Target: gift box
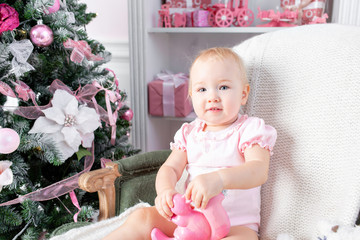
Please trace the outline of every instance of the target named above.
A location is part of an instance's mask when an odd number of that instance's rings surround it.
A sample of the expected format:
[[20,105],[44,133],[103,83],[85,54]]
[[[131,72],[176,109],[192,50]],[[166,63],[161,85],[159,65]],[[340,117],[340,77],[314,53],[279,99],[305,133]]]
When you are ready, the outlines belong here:
[[188,115],[192,110],[192,105],[188,96],[188,76],[182,73],[176,74],[167,73],[161,73],[156,76],[154,80],[148,83],[148,104],[149,114],[155,116],[167,116],[184,117]]
[[326,0],[312,0],[310,4],[307,6],[303,8],[302,15],[302,24],[308,24],[317,18],[321,18],[323,16],[325,8],[326,2]]
[[210,27],[208,19],[209,12],[205,10],[197,10],[190,12],[186,12],[186,26],[189,27]]
[[[314,20],[316,18],[320,18],[323,16],[327,0],[311,0],[307,6],[306,6],[302,9],[301,18],[301,24],[308,24]],[[288,0],[284,1],[281,1],[281,6],[283,9],[287,9],[296,10],[301,2],[301,0]]]
[[169,3],[171,8],[198,8],[202,6],[203,8],[207,8],[210,4],[211,6],[211,0],[167,0],[166,3]]

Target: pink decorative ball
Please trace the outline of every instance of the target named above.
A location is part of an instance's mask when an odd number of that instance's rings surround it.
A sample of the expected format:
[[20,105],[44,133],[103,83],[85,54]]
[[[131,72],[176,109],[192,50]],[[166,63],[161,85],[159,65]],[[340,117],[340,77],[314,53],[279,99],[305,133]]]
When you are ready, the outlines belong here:
[[53,42],[54,38],[52,30],[46,25],[40,24],[41,25],[37,25],[31,28],[30,33],[30,38],[33,43],[34,44],[39,47],[46,47],[50,45]]
[[130,109],[128,109],[124,114],[122,117],[124,119],[128,121],[131,121],[133,118],[133,111]]
[[17,132],[12,129],[8,128],[0,128],[0,153],[4,154],[8,154],[14,152],[18,147],[20,143],[20,138]]

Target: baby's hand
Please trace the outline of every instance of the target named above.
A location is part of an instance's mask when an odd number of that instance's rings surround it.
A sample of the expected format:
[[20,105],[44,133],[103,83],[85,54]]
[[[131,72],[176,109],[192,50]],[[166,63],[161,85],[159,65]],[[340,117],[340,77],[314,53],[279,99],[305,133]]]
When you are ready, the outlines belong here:
[[186,190],[185,195],[186,199],[189,200],[191,199],[194,204],[196,208],[200,208],[205,209],[210,199],[215,196],[221,193],[223,189],[223,183],[221,178],[217,172],[211,172],[213,173],[204,174],[197,176],[194,180],[190,182]]
[[170,220],[173,214],[171,210],[171,209],[174,205],[173,204],[173,196],[178,193],[175,190],[171,189],[167,189],[158,194],[155,200],[155,206],[160,215],[169,220]]

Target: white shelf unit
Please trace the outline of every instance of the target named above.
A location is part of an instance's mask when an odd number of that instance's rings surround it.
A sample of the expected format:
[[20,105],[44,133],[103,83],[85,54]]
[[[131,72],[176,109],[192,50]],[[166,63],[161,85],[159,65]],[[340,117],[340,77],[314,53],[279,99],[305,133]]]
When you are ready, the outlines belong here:
[[204,27],[198,27],[169,28],[163,28],[153,27],[148,30],[148,33],[192,33],[196,34],[205,33],[212,33],[216,34],[225,33],[233,33],[237,34],[242,33],[263,33],[277,30],[284,29],[284,27],[230,27],[226,28]]
[[[151,81],[156,74],[165,69],[171,70],[173,73],[182,72],[187,73],[193,59],[200,50],[210,47],[219,46],[231,47],[251,37],[265,32],[278,30],[283,28],[238,27],[220,28],[157,28],[158,17],[157,13],[161,6],[161,0],[128,0],[129,18],[130,73],[131,87],[131,106],[134,112],[134,118],[132,122],[132,142],[135,147],[139,148],[144,152],[169,148],[169,144],[173,139],[175,133],[185,121],[191,121],[195,115],[185,118],[153,117],[148,115],[147,88],[147,83]],[[261,9],[272,9],[279,4],[279,0],[272,0],[262,1],[249,0],[249,7],[254,13],[255,19],[258,12],[257,7],[261,3]],[[252,25],[260,24],[260,20],[256,19]]]

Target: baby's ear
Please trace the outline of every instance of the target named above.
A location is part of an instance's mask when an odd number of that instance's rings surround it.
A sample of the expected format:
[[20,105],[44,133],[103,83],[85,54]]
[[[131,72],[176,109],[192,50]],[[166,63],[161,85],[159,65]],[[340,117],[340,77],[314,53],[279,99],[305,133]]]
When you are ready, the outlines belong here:
[[243,88],[241,101],[241,105],[245,105],[247,101],[249,94],[250,90],[250,86],[249,84],[245,84]]

